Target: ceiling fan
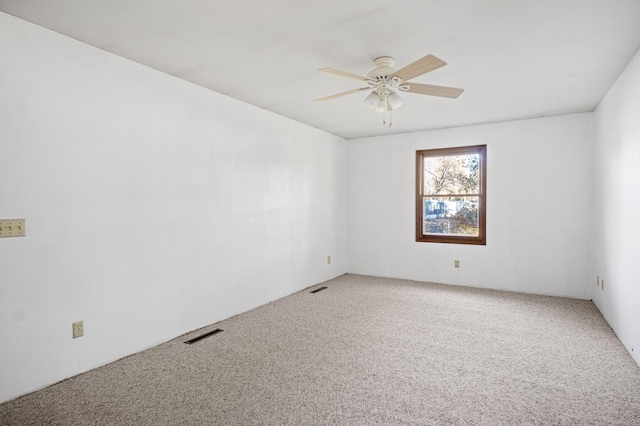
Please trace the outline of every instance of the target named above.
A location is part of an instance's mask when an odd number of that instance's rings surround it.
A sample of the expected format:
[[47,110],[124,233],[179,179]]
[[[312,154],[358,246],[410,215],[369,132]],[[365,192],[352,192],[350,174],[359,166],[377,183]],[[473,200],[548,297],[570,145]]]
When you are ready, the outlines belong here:
[[397,109],[402,105],[403,101],[398,92],[405,92],[450,98],[457,98],[465,89],[414,83],[408,80],[447,65],[444,61],[430,54],[398,70],[393,67],[395,61],[393,57],[383,56],[375,59],[376,68],[368,73],[366,77],[332,68],[321,68],[320,71],[327,74],[348,78],[365,82],[367,86],[313,100],[317,103],[364,91],[370,90],[371,92],[364,100],[364,104],[377,112],[383,113],[383,124],[386,124],[386,113],[389,112],[389,127],[392,127],[391,118],[391,111]]

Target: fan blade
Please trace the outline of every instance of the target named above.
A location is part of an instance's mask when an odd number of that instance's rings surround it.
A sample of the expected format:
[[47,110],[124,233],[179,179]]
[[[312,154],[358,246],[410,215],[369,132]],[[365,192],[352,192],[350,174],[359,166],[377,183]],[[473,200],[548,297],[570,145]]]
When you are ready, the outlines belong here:
[[419,94],[443,97],[452,98],[457,98],[463,93],[464,89],[450,87],[431,85],[414,83],[410,82],[405,82],[400,85],[402,86],[408,86],[407,92],[415,93]]
[[397,77],[404,81],[410,80],[415,77],[429,72],[444,66],[448,64],[440,59],[430,54],[410,64],[391,74],[390,78]]
[[333,68],[322,68],[318,70],[320,71],[327,74],[343,77],[357,80],[362,81],[366,81],[370,80],[370,78],[343,71],[337,70]]
[[360,92],[361,91],[368,90],[372,89],[369,87],[365,87],[361,88],[355,89],[352,90],[336,94],[314,100],[314,102],[320,102],[329,100],[356,93]]

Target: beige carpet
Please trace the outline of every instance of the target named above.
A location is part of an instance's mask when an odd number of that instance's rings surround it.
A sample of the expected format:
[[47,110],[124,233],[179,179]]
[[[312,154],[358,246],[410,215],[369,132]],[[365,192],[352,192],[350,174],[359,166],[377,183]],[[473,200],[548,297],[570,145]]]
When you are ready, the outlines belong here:
[[[352,275],[346,275],[325,283],[323,292],[311,293],[317,286],[18,399],[0,405],[0,425],[302,425],[321,424],[350,425],[528,425],[640,425],[640,370],[591,302]],[[183,341],[217,328],[225,330],[189,346]]]

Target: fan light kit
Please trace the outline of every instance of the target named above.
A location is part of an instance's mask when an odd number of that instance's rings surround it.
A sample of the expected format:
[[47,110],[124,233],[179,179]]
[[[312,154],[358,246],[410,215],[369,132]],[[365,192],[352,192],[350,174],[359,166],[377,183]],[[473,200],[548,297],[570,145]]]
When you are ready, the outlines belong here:
[[320,71],[329,74],[365,82],[368,86],[317,99],[315,101],[320,102],[368,90],[372,91],[364,100],[364,105],[375,111],[383,114],[383,125],[387,124],[386,117],[389,112],[389,127],[392,127],[391,112],[402,106],[403,101],[398,92],[406,92],[450,98],[457,98],[465,90],[457,88],[422,84],[407,81],[413,78],[444,66],[447,63],[432,55],[428,55],[398,70],[393,69],[395,58],[384,56],[373,60],[377,67],[368,73],[366,77],[330,68],[321,68]]

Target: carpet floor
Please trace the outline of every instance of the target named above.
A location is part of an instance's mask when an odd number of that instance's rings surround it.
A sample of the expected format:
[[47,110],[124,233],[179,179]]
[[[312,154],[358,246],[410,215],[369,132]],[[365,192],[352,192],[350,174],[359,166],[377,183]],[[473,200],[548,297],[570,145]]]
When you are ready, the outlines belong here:
[[[158,346],[0,405],[0,425],[444,425],[640,425],[640,370],[592,302],[357,275],[346,275],[188,334]],[[189,345],[184,341],[216,329],[225,330]],[[311,290],[328,287],[313,294]]]

